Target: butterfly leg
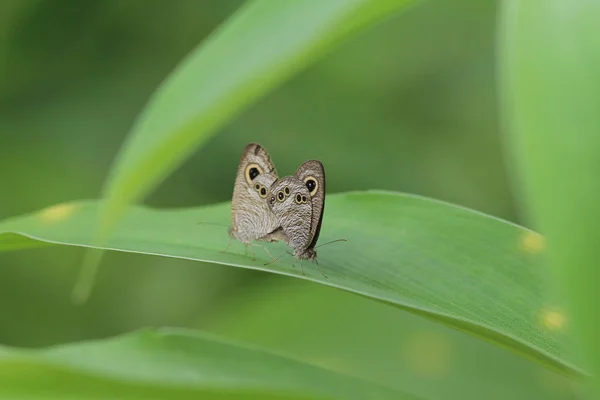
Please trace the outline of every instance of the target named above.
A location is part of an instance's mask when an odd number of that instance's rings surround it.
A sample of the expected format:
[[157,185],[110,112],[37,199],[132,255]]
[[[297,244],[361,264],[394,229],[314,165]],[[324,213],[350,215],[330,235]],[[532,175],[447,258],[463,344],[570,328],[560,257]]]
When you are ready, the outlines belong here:
[[303,269],[302,260],[300,260],[300,266],[302,275],[305,276],[304,270]]
[[320,267],[320,266],[317,260],[316,259],[314,260],[317,265],[318,268],[321,274],[327,279],[329,278],[325,275]]
[[256,261],[256,255],[253,249],[252,250],[252,245],[250,242],[249,244],[245,244],[245,255],[247,255],[247,252],[249,248],[252,253],[252,260],[255,261]]
[[287,251],[285,251],[282,253],[277,257],[273,259],[268,263],[263,264],[266,266],[271,264],[274,263],[285,254],[288,253],[289,255],[289,252]]
[[[300,261],[300,266],[302,275],[305,276],[303,269],[302,262],[301,258]],[[289,254],[290,256],[294,257],[294,254],[287,250],[286,251],[285,253]],[[297,268],[296,267],[295,263],[292,263],[292,267],[295,268]]]
[[[248,255],[248,249],[250,245],[249,243],[244,243],[245,248],[244,255],[246,258]],[[253,251],[252,251],[254,255],[253,260],[255,260],[255,255]]]
[[229,248],[231,244],[231,236],[229,236],[228,244],[226,248],[225,249],[220,251],[222,253],[226,253]]
[[253,242],[252,246],[260,247],[267,253],[268,257],[272,260],[274,260],[274,258],[265,246],[258,244],[254,244]]

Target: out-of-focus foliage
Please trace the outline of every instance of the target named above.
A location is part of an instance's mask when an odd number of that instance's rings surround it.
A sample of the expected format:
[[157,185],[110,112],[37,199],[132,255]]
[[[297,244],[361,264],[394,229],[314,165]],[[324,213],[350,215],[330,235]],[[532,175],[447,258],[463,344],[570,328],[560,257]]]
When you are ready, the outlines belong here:
[[207,398],[278,399],[325,398],[345,400],[368,398],[406,400],[418,400],[415,396],[348,375],[307,364],[256,348],[250,348],[186,330],[163,329],[158,331],[144,331],[131,333],[107,340],[64,345],[36,352],[19,349],[0,348],[0,394],[1,398],[22,399],[41,398],[46,399],[77,398],[114,399],[182,399]]
[[510,0],[504,5],[501,55],[502,87],[506,108],[508,149],[523,187],[522,191],[537,226],[546,233],[549,245],[548,260],[555,283],[571,307],[567,312],[572,316],[572,325],[578,349],[590,372],[596,379],[596,398],[600,398],[600,344],[598,340],[600,333],[597,306],[600,300],[597,284],[597,264],[600,257],[599,237],[600,215],[599,201],[600,185],[600,116],[597,105],[600,101],[600,37],[597,33],[600,10],[600,2],[577,1],[565,3],[559,0],[551,0],[540,3],[517,0]]
[[[146,202],[159,208],[206,204],[229,199],[240,151],[251,140],[267,146],[280,172],[289,174],[303,160],[316,157],[326,163],[329,193],[359,189],[387,189],[433,196],[518,222],[508,188],[499,147],[494,60],[495,1],[473,0],[429,1],[401,16],[386,21],[335,51],[245,112],[164,183]],[[281,347],[305,358],[341,353],[341,348],[354,349],[361,357],[340,361],[339,369],[365,368],[387,381],[422,377],[411,381],[418,392],[443,391],[445,386],[436,386],[440,375],[427,374],[427,359],[452,352],[452,364],[433,361],[434,368],[445,368],[444,382],[458,398],[468,398],[464,382],[468,379],[478,383],[469,398],[480,398],[485,390],[528,398],[572,398],[571,387],[556,375],[511,354],[406,314],[390,314],[376,305],[329,290],[317,296],[324,305],[336,304],[327,312],[294,303],[276,288],[288,286],[289,278],[265,279],[265,274],[143,255],[106,254],[93,297],[82,308],[70,304],[69,296],[83,252],[57,247],[0,255],[0,343],[17,346],[38,346],[113,335],[143,326],[199,326],[271,345],[280,339]],[[159,0],[6,0],[0,4],[0,219],[69,200],[98,197],[108,167],[135,117],[157,85],[190,50],[243,3],[235,0],[181,0],[170,2]],[[312,285],[295,289],[299,303],[311,298]],[[240,317],[255,302],[260,323]],[[366,356],[385,351],[389,358],[379,365]],[[396,344],[397,353],[383,347],[384,343]],[[356,316],[334,324],[336,316]],[[430,331],[435,330],[435,345],[429,345]],[[214,321],[227,318],[227,330]],[[442,343],[457,340],[456,348]],[[285,330],[294,326],[293,336]]]
[[270,278],[271,286],[252,285],[233,294],[223,306],[223,312],[198,327],[240,340],[274,348],[296,357],[330,369],[368,378],[374,382],[416,393],[426,398],[455,399],[572,399],[574,394],[574,387],[568,379],[541,368],[532,368],[532,364],[490,344],[474,340],[469,336],[415,316],[398,314],[396,308],[376,302],[366,302],[354,295],[321,286],[297,282],[283,282],[279,279]]

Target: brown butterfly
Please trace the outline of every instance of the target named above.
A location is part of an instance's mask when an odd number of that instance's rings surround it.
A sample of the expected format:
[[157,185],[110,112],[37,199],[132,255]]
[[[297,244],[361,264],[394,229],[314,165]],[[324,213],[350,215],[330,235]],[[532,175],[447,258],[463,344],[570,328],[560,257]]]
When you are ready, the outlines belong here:
[[269,207],[266,199],[271,186],[278,178],[276,170],[266,149],[255,143],[250,143],[246,147],[241,157],[237,172],[232,199],[232,225],[229,229],[230,238],[235,238],[247,246],[253,241],[257,240],[270,242],[287,239],[281,227],[278,219]]
[[273,182],[268,193],[268,204],[276,218],[284,234],[282,238],[294,251],[293,255],[298,259],[307,259],[311,261],[316,261],[317,254],[315,246],[319,237],[325,205],[325,175],[324,168],[321,162],[316,160],[310,160],[302,164],[294,175],[281,178]]

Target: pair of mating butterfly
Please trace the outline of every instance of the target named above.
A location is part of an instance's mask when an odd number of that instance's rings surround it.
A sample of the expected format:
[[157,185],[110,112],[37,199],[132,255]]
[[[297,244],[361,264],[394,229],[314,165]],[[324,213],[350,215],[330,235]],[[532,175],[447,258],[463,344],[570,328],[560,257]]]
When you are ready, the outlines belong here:
[[317,255],[315,248],[320,232],[325,203],[325,173],[322,163],[314,159],[302,163],[293,176],[279,177],[267,151],[260,144],[250,143],[245,149],[241,157],[234,186],[232,202],[232,225],[229,229],[230,238],[235,238],[247,246],[256,240],[268,242],[283,241],[292,248],[297,259],[315,261]]

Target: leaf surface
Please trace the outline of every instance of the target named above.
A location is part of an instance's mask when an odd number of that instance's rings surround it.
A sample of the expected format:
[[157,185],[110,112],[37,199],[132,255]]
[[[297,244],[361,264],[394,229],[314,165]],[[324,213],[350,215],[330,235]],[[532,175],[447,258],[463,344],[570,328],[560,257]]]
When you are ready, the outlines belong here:
[[[548,237],[549,272],[555,279],[554,286],[571,306],[567,311],[570,318],[565,318],[573,326],[575,342],[592,375],[597,378],[600,373],[600,329],[596,308],[600,298],[597,286],[597,264],[600,257],[599,235],[600,215],[599,201],[600,185],[600,114],[597,106],[600,101],[600,36],[597,31],[600,17],[600,3],[596,1],[570,1],[550,0],[541,2],[517,0],[504,1],[501,37],[500,68],[502,72],[507,146],[510,156],[509,160],[524,196],[532,222]],[[600,380],[596,379],[596,398],[600,398]]]
[[[347,242],[329,244],[318,249],[318,265],[328,278],[320,273],[317,265],[306,261],[301,264],[287,254],[275,263],[265,266],[271,259],[261,247],[250,247],[245,255],[244,245],[234,241],[226,252],[230,217],[229,203],[189,209],[157,210],[140,207],[130,208],[105,249],[168,256],[261,270],[312,280],[394,305],[508,348],[517,353],[569,375],[580,372],[571,356],[564,352],[568,338],[567,326],[553,324],[555,311],[561,308],[544,292],[548,273],[539,257],[543,240],[538,234],[515,225],[463,208],[419,197],[386,192],[369,191],[338,194],[328,196],[319,244],[344,237]],[[95,219],[99,205],[96,201],[55,206],[27,216],[10,219],[0,224],[0,249],[32,247],[32,240],[91,247]],[[287,249],[283,243],[264,245],[275,258]]]

